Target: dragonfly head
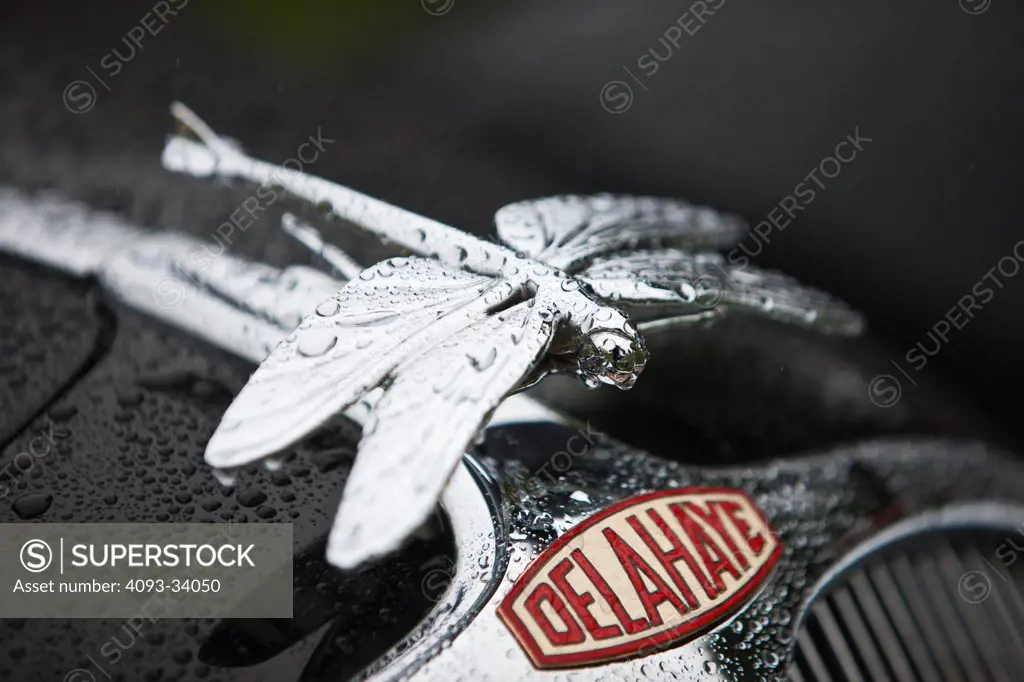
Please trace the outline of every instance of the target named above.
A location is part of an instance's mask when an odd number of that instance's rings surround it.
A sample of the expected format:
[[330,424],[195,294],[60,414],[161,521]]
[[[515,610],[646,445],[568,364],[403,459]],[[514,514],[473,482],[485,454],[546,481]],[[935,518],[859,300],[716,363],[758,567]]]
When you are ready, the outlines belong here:
[[581,378],[589,385],[609,384],[623,390],[630,389],[646,365],[648,354],[644,340],[633,324],[625,320],[621,329],[598,328],[586,336],[578,351],[578,365]]

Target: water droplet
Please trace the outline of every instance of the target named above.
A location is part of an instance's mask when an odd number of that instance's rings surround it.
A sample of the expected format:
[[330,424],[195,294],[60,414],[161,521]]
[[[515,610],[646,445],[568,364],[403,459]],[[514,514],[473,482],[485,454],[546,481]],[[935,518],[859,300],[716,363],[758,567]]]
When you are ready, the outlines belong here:
[[335,347],[337,343],[337,337],[334,332],[328,329],[309,329],[302,332],[297,344],[297,349],[300,354],[309,357],[318,357],[325,354]]
[[341,307],[337,300],[332,298],[320,304],[316,309],[317,314],[322,317],[330,317],[337,314],[340,311]]
[[48,510],[52,503],[53,499],[52,495],[41,493],[30,493],[17,498],[13,503],[13,509],[19,517],[26,520],[36,518],[42,515]]
[[240,505],[247,507],[256,507],[264,503],[267,498],[266,494],[259,490],[248,490],[239,493],[237,498]]
[[497,357],[497,350],[494,346],[487,348],[484,352],[477,354],[466,354],[472,365],[477,371],[485,371],[493,365]]

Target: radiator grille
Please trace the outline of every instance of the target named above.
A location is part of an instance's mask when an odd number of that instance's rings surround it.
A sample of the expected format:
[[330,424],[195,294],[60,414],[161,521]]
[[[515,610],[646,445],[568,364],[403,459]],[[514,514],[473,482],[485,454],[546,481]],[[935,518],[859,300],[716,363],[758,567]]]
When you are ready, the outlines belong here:
[[789,675],[794,682],[911,682],[979,682],[992,681],[1021,682],[1024,678],[1024,575],[1024,556],[1017,556],[1018,546],[1024,555],[1024,535],[983,531],[934,532],[893,545],[863,560],[841,576],[813,602],[798,637],[796,654]]

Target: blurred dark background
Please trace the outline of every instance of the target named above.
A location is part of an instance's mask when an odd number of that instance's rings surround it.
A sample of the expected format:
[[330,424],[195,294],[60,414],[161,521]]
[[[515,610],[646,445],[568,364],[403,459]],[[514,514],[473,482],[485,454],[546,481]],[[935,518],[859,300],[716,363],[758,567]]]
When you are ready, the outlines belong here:
[[[171,100],[179,99],[262,157],[282,161],[318,129],[336,141],[311,171],[466,229],[487,232],[494,209],[509,201],[554,193],[611,191],[675,196],[738,213],[757,225],[850,133],[871,139],[788,225],[748,244],[759,264],[781,269],[835,293],[866,313],[876,353],[865,375],[892,374],[908,394],[921,389],[907,380],[944,384],[966,404],[977,405],[1012,434],[1024,434],[1017,414],[1022,365],[1024,277],[1005,277],[990,299],[918,372],[904,357],[919,341],[934,349],[926,334],[1024,237],[1018,218],[1024,139],[1024,6],[1005,0],[962,0],[843,3],[706,1],[472,3],[467,0],[288,1],[248,0],[6,3],[0,23],[0,181],[27,188],[57,187],[71,196],[123,212],[144,223],[208,234],[237,206],[239,197],[199,181],[173,176],[158,166]],[[286,239],[274,231],[252,231],[232,247],[272,263],[287,260]]]

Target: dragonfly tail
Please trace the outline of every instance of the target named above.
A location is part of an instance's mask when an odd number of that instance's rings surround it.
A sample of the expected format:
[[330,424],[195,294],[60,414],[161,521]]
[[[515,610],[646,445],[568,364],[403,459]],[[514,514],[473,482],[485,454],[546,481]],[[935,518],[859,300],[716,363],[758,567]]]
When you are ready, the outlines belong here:
[[173,102],[170,109],[177,124],[177,129],[169,138],[163,152],[162,163],[169,170],[188,174],[199,177],[205,177],[223,171],[222,166],[229,162],[244,158],[244,154],[237,143],[218,135],[202,119],[181,102]]

